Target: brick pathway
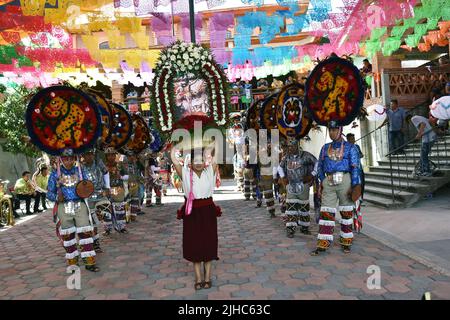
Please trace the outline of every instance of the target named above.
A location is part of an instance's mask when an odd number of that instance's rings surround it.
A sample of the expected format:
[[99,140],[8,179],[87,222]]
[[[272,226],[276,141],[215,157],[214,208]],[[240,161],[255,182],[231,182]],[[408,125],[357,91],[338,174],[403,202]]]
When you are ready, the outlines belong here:
[[[443,276],[363,235],[357,235],[351,255],[343,255],[337,245],[327,254],[317,257],[309,257],[309,252],[314,248],[317,226],[313,225],[311,237],[297,234],[294,239],[288,239],[280,219],[270,219],[264,209],[255,209],[255,202],[244,202],[241,197],[226,186],[215,197],[225,213],[219,220],[219,255],[221,259],[214,264],[213,288],[196,292],[193,288],[193,275],[191,264],[182,259],[181,246],[182,223],[174,217],[182,199],[177,195],[170,195],[164,199],[165,207],[147,209],[145,214],[129,225],[130,235],[114,234],[108,238],[102,238],[103,253],[99,257],[100,273],[94,274],[82,269],[81,290],[70,290],[66,288],[64,252],[55,239],[54,225],[49,212],[0,233],[0,299],[419,299],[425,291],[431,291],[433,299],[450,299],[450,278]],[[365,272],[370,264],[381,267],[381,290],[367,290],[366,281],[369,275]]]

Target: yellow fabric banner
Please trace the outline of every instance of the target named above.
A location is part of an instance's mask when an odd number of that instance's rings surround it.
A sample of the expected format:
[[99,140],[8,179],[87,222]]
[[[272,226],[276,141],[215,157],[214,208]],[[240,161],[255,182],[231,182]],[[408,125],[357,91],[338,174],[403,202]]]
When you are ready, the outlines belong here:
[[99,59],[99,40],[96,36],[92,35],[82,35],[81,38],[85,46],[89,52],[92,57],[97,60]]
[[107,30],[106,33],[108,37],[109,47],[112,49],[117,49],[124,48],[126,47],[126,43],[125,36],[121,35],[119,30]]
[[160,50],[158,49],[154,50],[147,50],[143,51],[142,58],[143,61],[146,61],[151,68],[154,68],[158,59],[160,54]]
[[124,51],[124,59],[130,67],[135,68],[140,68],[141,63],[142,59],[142,54],[141,50],[137,49],[130,49]]
[[100,53],[100,61],[105,67],[110,68],[118,68],[119,66],[120,58],[121,56],[121,52],[117,50],[101,50]]
[[136,46],[140,49],[148,49],[150,44],[150,37],[149,37],[144,28],[144,31],[137,32],[133,33],[130,33],[130,35],[136,44]]
[[139,32],[141,28],[141,24],[142,20],[141,18],[133,17],[122,17],[117,20],[116,24],[121,33],[130,33]]

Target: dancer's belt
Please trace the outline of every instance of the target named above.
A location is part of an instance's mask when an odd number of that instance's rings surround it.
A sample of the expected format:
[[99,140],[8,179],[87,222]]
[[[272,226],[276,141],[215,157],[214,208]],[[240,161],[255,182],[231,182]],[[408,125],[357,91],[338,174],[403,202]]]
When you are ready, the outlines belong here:
[[[192,209],[208,206],[214,205],[215,206],[216,216],[219,217],[221,216],[222,212],[220,207],[215,205],[212,199],[213,198],[207,198],[205,199],[194,199],[192,205]],[[177,219],[183,219],[185,215],[185,207],[187,199],[185,197],[185,202],[181,208],[177,211]]]
[[330,186],[335,186],[339,185],[343,182],[343,178],[345,174],[348,174],[348,172],[336,172],[332,173],[328,173],[327,172],[326,177]]
[[111,195],[113,195],[117,196],[119,193],[124,191],[124,188],[120,186],[116,187],[111,187],[110,190]]
[[[208,198],[202,199],[194,199],[193,202],[193,208],[198,208],[208,206],[214,204],[212,197]],[[185,197],[185,204],[187,199]]]

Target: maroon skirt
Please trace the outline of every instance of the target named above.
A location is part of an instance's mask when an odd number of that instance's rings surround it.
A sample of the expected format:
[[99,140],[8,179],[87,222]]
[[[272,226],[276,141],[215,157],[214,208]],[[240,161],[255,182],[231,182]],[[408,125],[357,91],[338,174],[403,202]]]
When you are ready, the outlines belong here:
[[[206,262],[214,260],[218,260],[218,245],[217,222],[217,217],[221,209],[215,205],[211,198],[208,199],[202,199],[194,200],[191,213],[189,216],[183,215],[183,257],[187,260],[193,262]],[[180,210],[184,213],[185,207],[184,205]]]

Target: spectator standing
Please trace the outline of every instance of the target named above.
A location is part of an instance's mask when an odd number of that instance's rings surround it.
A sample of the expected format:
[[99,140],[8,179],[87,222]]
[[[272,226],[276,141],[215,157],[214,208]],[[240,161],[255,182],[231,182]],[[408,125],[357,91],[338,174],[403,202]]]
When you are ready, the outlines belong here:
[[48,182],[49,177],[48,172],[48,168],[46,165],[42,165],[39,169],[33,176],[32,181],[34,185],[36,191],[36,195],[35,202],[37,202],[38,207],[40,202],[42,203],[43,211],[47,210],[46,203],[46,198]]
[[[389,147],[391,152],[396,149],[400,148],[404,143],[404,136],[405,124],[406,112],[403,108],[399,107],[397,99],[393,99],[390,104],[390,109],[387,110],[387,119],[383,122],[382,127],[387,121],[389,124]],[[403,153],[403,150],[397,150],[398,152]]]
[[373,74],[372,68],[372,64],[370,63],[368,59],[364,59],[363,62],[363,66],[360,70],[361,76],[362,76],[364,81],[363,82],[364,89],[366,92],[369,88],[370,90],[371,82],[371,78],[370,78]]
[[412,116],[411,121],[418,131],[415,139],[421,139],[422,143],[420,156],[421,166],[420,171],[418,175],[430,177],[432,174],[429,163],[429,154],[431,150],[437,139],[437,136],[433,129],[432,125],[436,124],[435,122],[436,118],[431,118],[430,120],[422,116]]
[[244,109],[248,109],[249,108],[252,101],[252,96],[251,92],[252,86],[247,79],[243,85],[243,94],[241,97],[241,99]]
[[438,99],[444,96],[443,88],[442,84],[440,80],[435,80],[432,87],[430,90],[429,97],[431,102],[433,102]]
[[285,85],[289,85],[294,83],[294,79],[291,75],[289,77],[288,75],[288,79],[285,81]]
[[266,79],[265,78],[261,78],[263,79],[258,80],[257,84],[257,88],[260,89],[268,89],[268,83]]
[[283,86],[283,82],[282,81],[278,79],[274,79],[271,85],[271,88],[277,90],[275,91],[279,91]]
[[[22,178],[18,179],[15,184],[14,191],[14,206],[15,216],[17,217],[18,215],[16,211],[19,209],[21,200],[25,200],[26,204],[26,215],[34,214],[30,210],[31,200],[34,199],[36,194],[34,189],[30,180],[31,174],[28,170],[22,173]],[[38,210],[39,203],[36,200],[34,203],[34,213],[42,212]]]
[[363,66],[360,71],[361,71],[362,76],[364,77],[372,75],[372,65],[369,61],[368,59],[364,59],[363,62]]
[[233,107],[233,110],[239,110],[240,108],[240,101],[241,87],[239,82],[237,80],[236,82],[232,84],[231,89],[232,90],[231,99],[230,101]]

